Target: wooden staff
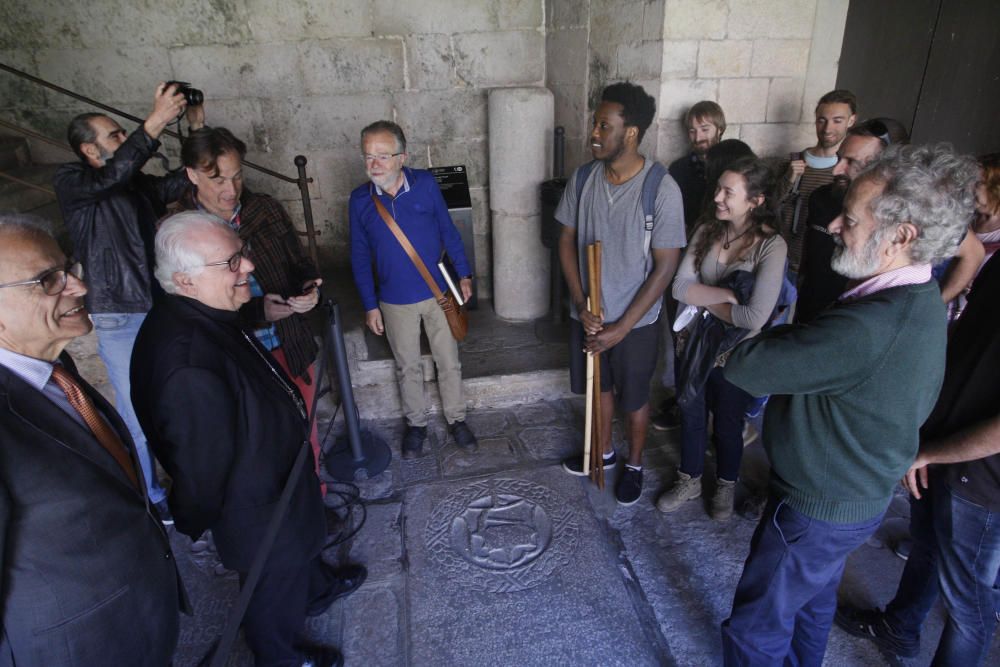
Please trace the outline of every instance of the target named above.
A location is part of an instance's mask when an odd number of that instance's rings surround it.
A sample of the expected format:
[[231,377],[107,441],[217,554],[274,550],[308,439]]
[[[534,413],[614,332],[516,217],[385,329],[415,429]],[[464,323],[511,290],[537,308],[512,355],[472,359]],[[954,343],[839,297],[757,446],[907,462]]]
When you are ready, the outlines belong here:
[[[600,352],[588,356],[588,360],[593,368],[593,374],[589,379],[591,412],[592,410],[591,439],[592,444],[589,454],[590,469],[589,476],[600,489],[604,489],[602,428],[601,389]],[[600,317],[601,313],[601,242],[597,241],[588,246],[589,311],[594,315]]]
[[[593,387],[594,365],[593,357],[590,353],[586,353],[586,377],[585,406],[585,427],[584,440],[583,471],[584,475],[589,476],[591,468],[592,432],[593,408]],[[586,305],[588,313],[591,309],[589,296]],[[588,262],[591,254],[591,247],[587,246]]]

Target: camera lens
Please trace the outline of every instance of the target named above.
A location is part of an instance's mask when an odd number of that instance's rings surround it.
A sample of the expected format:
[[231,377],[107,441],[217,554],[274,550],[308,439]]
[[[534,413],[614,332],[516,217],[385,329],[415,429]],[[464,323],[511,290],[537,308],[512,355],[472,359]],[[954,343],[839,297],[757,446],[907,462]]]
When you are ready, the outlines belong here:
[[188,88],[185,92],[186,101],[189,106],[200,106],[204,101],[204,95],[201,90],[193,88]]

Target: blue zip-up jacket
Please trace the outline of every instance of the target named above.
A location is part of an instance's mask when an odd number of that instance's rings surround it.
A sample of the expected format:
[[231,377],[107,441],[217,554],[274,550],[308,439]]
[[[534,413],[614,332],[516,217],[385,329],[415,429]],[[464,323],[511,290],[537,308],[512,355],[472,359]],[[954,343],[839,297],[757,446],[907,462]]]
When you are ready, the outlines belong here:
[[460,236],[448,212],[446,204],[435,179],[429,171],[403,168],[404,183],[394,198],[368,182],[352,191],[349,203],[351,260],[354,279],[366,311],[378,308],[379,301],[397,305],[411,304],[434,297],[432,292],[389,228],[381,218],[372,199],[373,195],[378,197],[412,244],[443,292],[447,291],[447,285],[436,266],[444,248],[459,275],[465,277],[471,274]]

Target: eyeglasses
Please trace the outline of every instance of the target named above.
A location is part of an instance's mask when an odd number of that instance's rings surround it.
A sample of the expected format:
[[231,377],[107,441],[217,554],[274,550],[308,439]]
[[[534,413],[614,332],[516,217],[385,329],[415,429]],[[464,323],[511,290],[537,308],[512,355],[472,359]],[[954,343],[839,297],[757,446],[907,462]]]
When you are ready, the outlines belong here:
[[0,284],[0,288],[19,286],[27,286],[39,284],[46,295],[58,295],[66,288],[68,275],[72,275],[79,280],[83,279],[83,269],[82,264],[75,260],[69,259],[64,267],[49,269],[34,279]]
[[234,273],[239,271],[243,258],[250,259],[250,247],[249,243],[244,243],[240,250],[225,260],[203,264],[204,267],[215,266],[228,266],[229,270]]
[[387,162],[396,156],[403,155],[405,152],[396,152],[398,153],[386,154],[362,154],[361,156],[364,162],[368,162],[377,161],[381,163]]

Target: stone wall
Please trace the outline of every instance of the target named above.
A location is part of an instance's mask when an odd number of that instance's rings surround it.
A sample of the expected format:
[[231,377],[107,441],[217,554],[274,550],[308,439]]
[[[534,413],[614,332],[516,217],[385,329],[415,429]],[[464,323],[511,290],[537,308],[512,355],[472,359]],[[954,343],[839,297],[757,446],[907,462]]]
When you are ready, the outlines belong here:
[[[358,151],[358,131],[371,119],[392,118],[402,125],[410,138],[410,164],[418,167],[466,164],[472,188],[480,294],[490,296],[491,259],[486,94],[493,87],[545,85],[554,93],[556,124],[566,127],[568,170],[589,158],[588,137],[594,98],[606,83],[628,77],[658,97],[657,121],[645,137],[643,151],[667,162],[685,152],[687,141],[680,119],[690,104],[701,99],[718,99],[730,120],[726,137],[741,138],[762,155],[779,155],[813,143],[812,110],[817,97],[834,86],[848,0],[292,0],[276,3],[263,0],[179,0],[169,3],[129,0],[100,0],[63,4],[42,0],[6,0],[0,9],[0,61],[140,115],[148,113],[154,83],[169,78],[189,81],[206,92],[209,124],[228,126],[249,142],[249,159],[292,175],[294,154],[306,154],[313,178],[312,203],[325,262],[346,263],[346,203],[350,190],[365,179]],[[83,107],[67,98],[0,74],[0,115],[59,138],[68,120]],[[299,221],[301,209],[296,186],[250,174],[249,185],[279,196]],[[517,135],[491,139],[517,143]]]
[[726,112],[729,128],[724,136],[744,140],[761,156],[778,156],[814,144],[813,111],[817,97],[834,87],[849,0],[547,0],[547,84],[556,95],[556,124],[566,127],[568,140],[567,163],[569,168],[588,158],[589,116],[601,87],[612,81],[630,79],[658,98],[657,119],[643,143],[644,151],[666,162],[684,154],[688,145],[682,117],[691,104],[703,99],[717,100]]
[[[313,178],[312,205],[325,261],[344,262],[347,237],[346,202],[351,189],[365,180],[358,144],[360,128],[374,119],[391,118],[403,125],[410,141],[410,164],[420,167],[465,164],[469,170],[475,218],[476,250],[482,295],[490,294],[490,269],[486,95],[489,87],[543,85],[545,76],[544,0],[231,0],[178,0],[170,3],[122,0],[57,3],[44,0],[6,0],[0,10],[0,61],[143,117],[148,112],[155,83],[167,79],[185,79],[205,91],[209,125],[226,125],[249,143],[248,159],[293,176],[293,155],[306,154]],[[86,108],[61,95],[24,84],[0,72],[0,115],[61,138],[70,117]],[[301,220],[297,187],[249,173],[248,185],[275,194]]]

